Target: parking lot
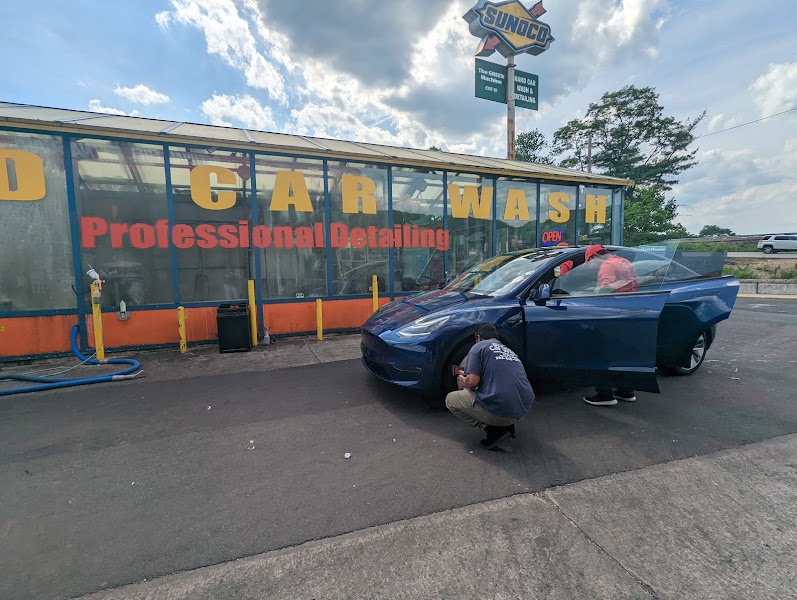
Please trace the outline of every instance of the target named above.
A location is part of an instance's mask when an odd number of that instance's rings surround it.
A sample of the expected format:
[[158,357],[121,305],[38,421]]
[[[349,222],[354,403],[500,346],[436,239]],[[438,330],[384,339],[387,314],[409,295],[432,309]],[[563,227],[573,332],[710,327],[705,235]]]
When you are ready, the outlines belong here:
[[[691,377],[660,377],[661,395],[639,393],[639,402],[608,408],[589,407],[580,401],[585,389],[542,388],[529,417],[518,425],[518,437],[497,452],[482,452],[477,434],[440,408],[373,379],[356,359],[263,371],[195,375],[186,379],[145,380],[4,399],[0,406],[0,526],[5,542],[0,550],[0,598],[74,597],[373,527],[494,500],[733,449],[797,432],[797,300],[740,299],[730,320],[720,325],[718,337],[702,369]],[[794,522],[793,504],[784,515],[784,524]]]

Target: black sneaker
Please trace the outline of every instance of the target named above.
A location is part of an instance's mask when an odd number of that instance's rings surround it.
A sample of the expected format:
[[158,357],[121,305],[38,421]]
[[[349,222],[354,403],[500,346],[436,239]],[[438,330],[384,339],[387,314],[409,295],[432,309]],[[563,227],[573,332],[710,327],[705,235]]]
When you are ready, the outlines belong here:
[[613,397],[617,400],[621,400],[627,402],[634,402],[638,399],[636,397],[632,392],[630,395],[626,394],[621,394],[620,392],[616,392]]
[[586,396],[582,399],[588,404],[596,406],[613,406],[618,403],[617,399],[613,397],[606,398],[601,396],[597,394],[590,396]]
[[511,436],[512,436],[512,426],[503,427],[495,426],[488,426],[484,429],[487,433],[487,437],[479,442],[486,449],[491,449],[503,440]]

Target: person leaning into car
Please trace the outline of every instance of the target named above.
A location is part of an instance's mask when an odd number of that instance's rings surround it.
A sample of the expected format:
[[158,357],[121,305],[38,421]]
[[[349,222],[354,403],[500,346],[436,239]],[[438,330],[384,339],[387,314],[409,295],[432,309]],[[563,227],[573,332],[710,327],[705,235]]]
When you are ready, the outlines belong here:
[[446,398],[446,406],[456,416],[474,427],[484,429],[487,436],[480,444],[486,448],[491,448],[507,437],[515,437],[514,424],[528,414],[535,397],[522,363],[516,353],[499,341],[496,327],[489,323],[481,323],[476,328],[475,343],[470,350],[457,377],[457,391],[450,392]]
[[[638,283],[635,269],[630,261],[615,254],[611,254],[600,243],[588,247],[585,253],[585,263],[594,260],[600,261],[598,272],[597,291],[605,293],[632,292],[638,291]],[[583,397],[584,402],[596,406],[612,406],[618,404],[618,399],[628,402],[636,401],[634,390],[596,386],[594,395]]]

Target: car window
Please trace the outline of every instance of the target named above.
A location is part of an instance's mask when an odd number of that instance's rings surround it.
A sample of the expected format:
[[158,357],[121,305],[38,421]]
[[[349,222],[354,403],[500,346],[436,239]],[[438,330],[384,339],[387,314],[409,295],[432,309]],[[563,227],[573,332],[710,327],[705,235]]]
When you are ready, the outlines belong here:
[[626,248],[609,251],[607,258],[592,260],[575,267],[555,280],[552,289],[552,296],[578,296],[593,295],[597,293],[624,293],[638,291],[649,291],[670,283],[702,278],[699,273],[666,257],[650,252]]
[[549,268],[548,262],[554,263],[562,250],[540,250],[518,255],[517,254],[503,255],[487,260],[464,271],[444,289],[447,291],[495,296],[501,295],[508,292],[524,282],[533,272],[537,272],[541,268]]
[[780,241],[788,240],[790,238],[787,236],[775,236],[774,239]]

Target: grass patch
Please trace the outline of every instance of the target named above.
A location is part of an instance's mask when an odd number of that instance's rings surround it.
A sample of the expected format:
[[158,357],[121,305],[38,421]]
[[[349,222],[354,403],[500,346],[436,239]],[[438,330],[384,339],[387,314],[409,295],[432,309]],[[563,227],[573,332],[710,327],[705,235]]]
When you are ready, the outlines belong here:
[[757,241],[742,241],[736,242],[719,241],[715,242],[680,242],[679,249],[685,251],[714,252],[755,252],[757,249]]
[[759,279],[758,275],[752,270],[744,267],[739,267],[725,266],[723,270],[723,275],[729,275],[737,278],[738,279]]

